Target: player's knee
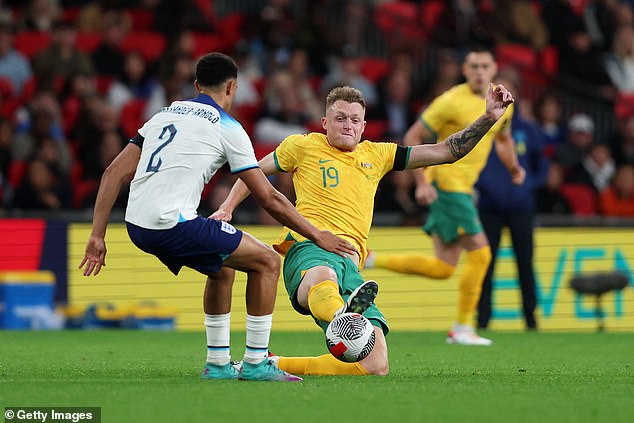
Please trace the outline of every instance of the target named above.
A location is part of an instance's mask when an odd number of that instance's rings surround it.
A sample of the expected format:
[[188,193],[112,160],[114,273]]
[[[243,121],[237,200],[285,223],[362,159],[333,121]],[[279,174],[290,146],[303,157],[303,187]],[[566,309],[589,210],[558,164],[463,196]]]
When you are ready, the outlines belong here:
[[262,255],[263,263],[264,261],[265,270],[269,272],[279,272],[281,264],[281,260],[279,255],[272,249],[266,249]]
[[387,376],[389,373],[389,365],[387,357],[387,352],[385,351],[372,357],[372,359],[362,363],[362,365],[369,375],[380,376]]

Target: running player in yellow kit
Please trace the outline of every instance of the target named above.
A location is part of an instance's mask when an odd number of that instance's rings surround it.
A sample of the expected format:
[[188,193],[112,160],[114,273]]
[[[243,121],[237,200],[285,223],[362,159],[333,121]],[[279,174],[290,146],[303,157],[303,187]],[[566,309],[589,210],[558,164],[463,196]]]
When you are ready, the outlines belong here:
[[[430,207],[430,212],[423,229],[432,236],[435,250],[435,257],[420,254],[390,255],[371,254],[366,268],[376,267],[388,269],[402,273],[415,274],[437,279],[447,279],[454,273],[462,250],[467,252],[466,263],[461,276],[456,320],[447,337],[447,343],[466,345],[490,345],[492,341],[476,334],[473,328],[473,317],[479,300],[482,284],[491,259],[490,247],[480,221],[472,197],[473,187],[487,161],[494,139],[497,154],[509,171],[514,184],[523,184],[525,172],[518,162],[510,129],[510,124],[513,110],[511,105],[504,115],[484,136],[475,148],[463,159],[455,163],[416,170],[416,197],[419,202]],[[403,144],[413,146],[436,139],[441,140],[466,127],[483,113],[486,107],[487,89],[497,72],[497,66],[492,53],[487,50],[472,50],[466,56],[462,67],[466,83],[455,86],[434,100],[407,132]]]
[[[375,327],[376,343],[371,353],[359,363],[342,363],[329,354],[316,357],[279,357],[278,366],[283,369],[290,369],[299,374],[338,375],[386,375],[389,369],[385,335],[388,331],[387,321],[373,303],[378,287],[375,281],[364,282],[359,272],[367,256],[366,243],[372,220],[374,196],[380,179],[391,170],[411,169],[441,163],[453,162],[466,155],[498,120],[513,101],[512,95],[502,86],[489,86],[486,111],[466,129],[449,137],[443,143],[405,147],[392,143],[361,142],[361,136],[365,127],[365,102],[360,92],[352,87],[337,87],[329,93],[326,100],[326,115],[321,122],[327,134],[315,133],[288,136],[274,151],[259,162],[263,173],[292,172],[297,199],[296,206],[301,215],[320,229],[327,229],[352,243],[359,252],[350,257],[341,257],[323,250],[311,241],[286,228],[274,246],[277,251],[286,256],[283,271],[285,285],[293,306],[300,314],[311,315],[323,329],[340,312],[350,310],[363,313]],[[230,220],[234,209],[249,194],[246,185],[237,181],[229,196],[212,218]]]

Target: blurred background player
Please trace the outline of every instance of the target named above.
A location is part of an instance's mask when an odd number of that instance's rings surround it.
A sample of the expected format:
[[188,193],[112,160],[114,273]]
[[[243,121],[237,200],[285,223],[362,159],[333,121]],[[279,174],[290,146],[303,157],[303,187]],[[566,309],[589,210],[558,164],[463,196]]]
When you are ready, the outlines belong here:
[[[281,381],[302,380],[279,369],[268,357],[268,348],[280,263],[279,256],[269,247],[225,222],[200,217],[196,212],[204,186],[224,163],[228,162],[232,172],[237,174],[253,192],[256,199],[268,212],[282,223],[299,231],[327,250],[343,254],[355,252],[350,244],[328,232],[319,230],[302,218],[292,204],[270,184],[259,168],[248,136],[239,123],[224,111],[230,109],[237,87],[237,66],[232,58],[220,53],[211,53],[200,59],[196,67],[195,89],[200,93],[195,99],[174,102],[150,119],[104,172],[95,204],[92,230],[80,268],[85,265],[84,275],[98,274],[105,261],[106,249],[104,237],[110,213],[123,181],[133,176],[125,220],[130,238],[138,248],[157,257],[176,275],[184,265],[208,276],[203,300],[208,349],[206,366],[202,375],[204,379],[235,379]],[[240,373],[230,362],[229,344],[231,295],[234,269],[247,272],[247,286],[246,349]]]
[[[540,132],[534,124],[523,118],[515,95],[516,107],[512,119],[511,128],[519,163],[526,171],[526,179],[522,185],[513,184],[496,151],[492,150],[476,185],[478,196],[478,211],[486,235],[491,247],[492,260],[485,277],[479,302],[477,322],[479,328],[486,329],[492,316],[492,305],[493,279],[497,253],[503,228],[508,227],[516,262],[520,289],[522,298],[522,309],[527,329],[537,329],[535,310],[538,302],[533,264],[535,205],[535,192],[544,184],[548,170],[548,160],[544,154],[544,143]],[[502,84],[514,94],[520,85],[520,75],[512,67],[501,71],[496,82]]]
[[[299,374],[338,375],[386,375],[389,370],[385,335],[389,330],[385,318],[373,303],[378,287],[374,281],[364,282],[359,272],[367,256],[366,244],[372,220],[375,193],[382,177],[391,170],[411,169],[442,163],[454,162],[469,153],[505,112],[513,100],[511,95],[502,85],[495,88],[490,83],[486,95],[486,106],[468,127],[439,143],[406,147],[391,143],[360,142],[365,126],[365,101],[360,91],[351,87],[341,87],[331,90],[326,99],[326,114],[321,123],[327,134],[315,133],[288,136],[275,150],[260,161],[261,170],[268,175],[281,172],[291,172],[297,198],[297,210],[317,227],[327,229],[350,241],[359,252],[344,258],[328,252],[291,230],[285,229],[274,245],[277,251],[285,255],[283,274],[286,288],[294,309],[301,314],[311,315],[323,330],[341,310],[362,312],[375,326],[376,343],[371,353],[358,363],[342,363],[329,354],[316,357],[278,357],[279,368]],[[227,199],[212,217],[229,221],[236,207],[248,194],[248,189],[243,182],[237,181]]]
[[[375,267],[388,269],[402,273],[415,274],[436,279],[448,279],[454,272],[463,249],[467,252],[467,259],[459,283],[459,295],[456,319],[447,337],[447,343],[467,345],[491,345],[491,340],[476,335],[473,325],[474,314],[480,295],[482,283],[491,259],[491,252],[472,198],[473,187],[486,161],[494,140],[498,155],[511,175],[514,184],[523,184],[525,172],[518,162],[510,129],[513,111],[511,106],[500,121],[490,128],[473,152],[458,162],[416,171],[416,198],[419,203],[430,206],[430,212],[423,229],[432,236],[436,256],[411,253],[391,256],[372,255],[366,264],[368,268]],[[472,49],[467,53],[462,68],[466,83],[455,86],[434,100],[407,132],[404,141],[405,145],[413,146],[436,140],[444,140],[451,134],[461,130],[483,113],[486,101],[487,89],[497,72],[497,65],[491,52],[483,49]]]

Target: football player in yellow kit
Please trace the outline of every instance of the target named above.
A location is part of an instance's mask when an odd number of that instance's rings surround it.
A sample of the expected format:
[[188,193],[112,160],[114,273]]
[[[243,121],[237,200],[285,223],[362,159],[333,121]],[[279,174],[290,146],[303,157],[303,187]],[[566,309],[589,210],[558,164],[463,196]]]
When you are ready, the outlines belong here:
[[[499,84],[496,88],[491,84],[488,89],[486,110],[469,126],[440,143],[407,147],[399,146],[394,143],[375,143],[361,138],[365,125],[365,102],[359,90],[349,87],[336,87],[328,95],[326,101],[326,116],[322,118],[322,125],[327,134],[315,133],[288,136],[274,151],[258,162],[262,170],[266,175],[281,172],[291,172],[297,199],[296,206],[301,215],[320,229],[327,229],[352,243],[359,253],[344,258],[328,252],[286,227],[273,247],[285,257],[283,273],[285,285],[293,306],[299,313],[312,316],[324,330],[337,313],[348,311],[360,312],[375,325],[376,343],[369,356],[357,363],[342,363],[328,353],[317,357],[277,357],[279,367],[300,374],[329,375],[386,375],[389,370],[385,335],[388,331],[387,321],[373,303],[378,289],[376,282],[363,280],[359,272],[367,256],[366,243],[372,220],[374,196],[380,180],[387,172],[453,162],[465,156],[504,113],[513,100],[512,94]],[[249,194],[246,185],[237,181],[229,195],[212,218],[230,221],[234,209]]]
[[[366,268],[377,267],[408,274],[416,274],[436,279],[448,279],[454,272],[463,249],[467,252],[466,262],[459,283],[459,294],[456,319],[447,337],[447,343],[466,345],[490,345],[492,341],[477,334],[473,328],[473,317],[479,300],[482,284],[491,260],[490,248],[472,198],[473,187],[486,163],[494,141],[497,154],[510,173],[514,184],[523,184],[525,172],[518,162],[510,129],[513,106],[511,106],[497,123],[489,129],[478,144],[468,156],[458,162],[415,171],[417,201],[430,207],[430,212],[423,229],[432,236],[436,256],[429,256],[417,253],[397,255],[371,254]],[[404,138],[404,145],[416,145],[436,139],[440,142],[455,132],[465,128],[482,114],[486,107],[487,89],[498,71],[492,52],[485,50],[472,50],[466,56],[463,66],[463,73],[467,82],[455,86],[436,98],[409,129]]]

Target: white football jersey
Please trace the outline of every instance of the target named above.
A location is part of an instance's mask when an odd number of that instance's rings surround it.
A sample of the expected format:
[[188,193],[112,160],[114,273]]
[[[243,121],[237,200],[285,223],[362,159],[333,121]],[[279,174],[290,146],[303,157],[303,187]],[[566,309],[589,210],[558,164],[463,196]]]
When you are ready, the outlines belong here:
[[142,144],[141,156],[131,185],[125,220],[138,226],[149,229],[166,229],[174,227],[178,222],[195,219],[204,186],[221,166],[228,162],[232,174],[258,167],[250,139],[240,124],[230,116],[207,95],[202,94],[194,99],[174,102],[147,121],[131,141],[138,145]]

